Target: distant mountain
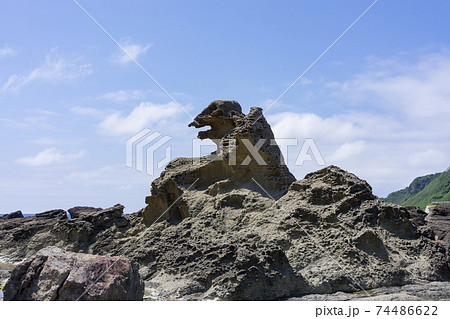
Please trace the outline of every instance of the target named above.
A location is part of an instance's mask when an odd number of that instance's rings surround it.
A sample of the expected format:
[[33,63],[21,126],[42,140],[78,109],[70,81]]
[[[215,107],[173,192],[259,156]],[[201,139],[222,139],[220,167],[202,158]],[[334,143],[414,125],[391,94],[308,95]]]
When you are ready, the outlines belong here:
[[406,206],[415,206],[423,209],[430,203],[436,201],[450,201],[450,168],[445,171],[445,172],[427,175],[426,176],[418,177],[406,188],[392,193],[387,196],[384,201]]
[[393,192],[387,196],[384,200],[387,202],[393,203],[401,205],[406,201],[426,188],[430,183],[432,181],[443,173],[435,173],[437,174],[432,174],[420,177],[415,178],[411,184],[407,187],[401,190]]

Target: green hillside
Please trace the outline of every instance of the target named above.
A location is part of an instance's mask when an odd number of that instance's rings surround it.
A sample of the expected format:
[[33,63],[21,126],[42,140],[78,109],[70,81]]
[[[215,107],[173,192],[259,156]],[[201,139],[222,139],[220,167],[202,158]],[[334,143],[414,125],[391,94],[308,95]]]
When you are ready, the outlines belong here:
[[450,169],[442,173],[433,174],[417,178],[406,188],[389,194],[385,201],[405,206],[416,206],[423,209],[430,203],[436,201],[450,201]]
[[443,173],[435,173],[437,174],[432,174],[420,177],[415,178],[411,184],[407,187],[401,190],[392,193],[387,196],[384,201],[401,205],[409,199],[420,192],[428,186],[435,178],[439,177]]
[[450,171],[446,171],[436,178],[426,187],[420,192],[406,200],[402,205],[409,206],[415,206],[419,207],[423,209],[430,203],[434,201],[450,201]]

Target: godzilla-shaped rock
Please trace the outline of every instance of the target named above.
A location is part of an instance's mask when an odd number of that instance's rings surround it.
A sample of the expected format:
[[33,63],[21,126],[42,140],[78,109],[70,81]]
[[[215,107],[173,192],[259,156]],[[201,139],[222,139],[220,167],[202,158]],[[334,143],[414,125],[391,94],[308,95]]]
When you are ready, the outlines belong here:
[[35,255],[25,260],[14,269],[4,288],[4,301],[11,301],[46,301],[59,300],[64,301],[87,300],[96,301],[105,300],[109,301],[132,300],[143,300],[144,285],[138,273],[137,267],[126,258],[116,257],[107,257],[67,252],[55,247],[48,247],[41,250]]
[[[199,139],[212,139],[218,146],[217,151],[210,155],[200,158],[178,158],[169,163],[163,173],[152,184],[151,195],[146,200],[147,206],[143,213],[145,222],[149,225],[158,219],[166,219],[176,223],[187,217],[197,216],[198,212],[190,202],[197,200],[194,194],[200,191],[214,196],[232,191],[233,189],[246,187],[250,190],[263,193],[268,190],[274,198],[278,198],[286,193],[290,185],[295,179],[286,166],[281,151],[275,141],[273,132],[263,115],[261,108],[252,107],[248,115],[243,114],[240,104],[235,101],[215,101],[199,114],[189,126],[199,128],[210,126],[210,130],[198,132]],[[254,181],[264,187],[263,191]]]

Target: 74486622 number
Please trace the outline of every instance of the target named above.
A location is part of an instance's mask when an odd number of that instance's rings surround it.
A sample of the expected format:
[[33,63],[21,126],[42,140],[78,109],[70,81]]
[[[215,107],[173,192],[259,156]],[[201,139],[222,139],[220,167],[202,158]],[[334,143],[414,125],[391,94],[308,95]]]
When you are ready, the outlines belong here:
[[403,315],[431,316],[429,315],[436,316],[437,314],[437,306],[392,306],[376,306],[378,310],[377,311],[377,315],[398,315],[405,316]]

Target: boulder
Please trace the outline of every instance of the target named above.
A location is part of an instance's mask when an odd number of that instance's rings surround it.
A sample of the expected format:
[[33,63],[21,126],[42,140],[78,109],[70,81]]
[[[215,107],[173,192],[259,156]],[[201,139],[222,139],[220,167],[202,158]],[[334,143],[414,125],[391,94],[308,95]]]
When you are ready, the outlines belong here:
[[442,204],[438,204],[429,206],[429,214],[432,215],[446,216],[450,216],[450,204],[444,203]]
[[450,204],[440,204],[438,205],[429,206],[429,214],[425,218],[426,224],[433,232],[435,236],[436,240],[440,240],[444,242],[448,245],[450,245]]
[[0,216],[0,219],[4,219],[5,220],[9,219],[22,218],[24,217],[21,211],[18,211],[14,212]]
[[109,301],[132,300],[143,300],[144,285],[138,273],[137,267],[128,259],[120,257],[108,257],[66,252],[56,247],[48,247],[41,250],[35,255],[25,260],[14,269],[4,288],[4,301],[51,301],[55,300],[66,301],[86,300],[95,301],[105,300]]
[[70,214],[71,219],[77,218],[81,215],[79,214],[87,214],[100,211],[102,210],[102,208],[98,208],[85,206],[78,206],[68,209],[68,213]]
[[124,205],[118,204],[110,208],[104,209],[80,207],[70,210],[74,218],[68,219],[66,211],[62,210],[55,210],[36,214],[36,216],[4,220],[0,218],[0,255],[13,262],[21,261],[25,258],[48,246],[56,246],[70,251],[97,254],[105,254],[104,246],[110,242],[126,236],[126,232],[136,233],[144,227],[130,228],[141,220],[138,215],[128,216],[123,214]]
[[419,208],[417,207],[409,206],[405,208],[408,210],[408,211],[411,217],[412,222],[417,226],[425,226],[426,224],[425,218],[427,215],[427,213]]
[[39,250],[47,246],[52,244],[52,239],[49,240],[45,234],[49,233],[58,222],[67,220],[67,213],[63,210],[52,210],[45,212],[36,214],[35,216],[19,218],[5,219],[0,219],[0,254],[8,260],[17,262],[22,260],[26,257],[35,253]]
[[52,210],[41,213],[38,213],[34,216],[38,219],[60,219],[64,220],[67,219],[67,212],[61,209],[54,209],[56,210]]

